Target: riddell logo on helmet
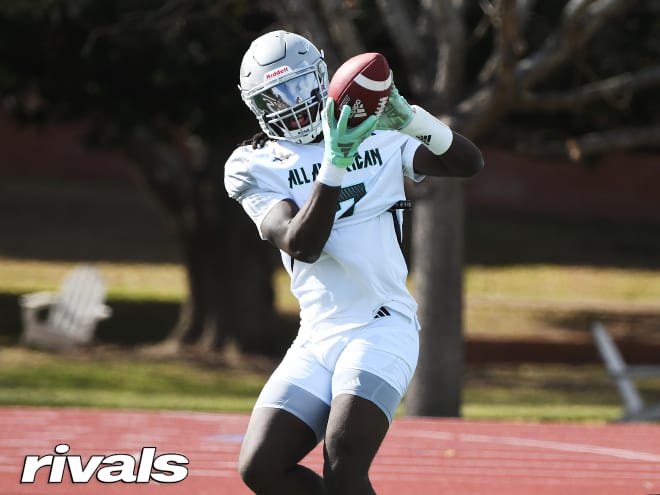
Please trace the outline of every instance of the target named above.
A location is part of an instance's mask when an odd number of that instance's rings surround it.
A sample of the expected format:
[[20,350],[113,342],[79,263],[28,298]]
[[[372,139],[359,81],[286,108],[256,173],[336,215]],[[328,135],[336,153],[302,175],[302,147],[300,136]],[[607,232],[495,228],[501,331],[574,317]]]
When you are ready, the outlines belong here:
[[66,455],[70,449],[69,444],[57,444],[54,449],[55,455],[29,455],[25,457],[20,483],[34,483],[38,471],[43,468],[48,472],[48,483],[62,483],[65,471],[69,471],[71,482],[76,483],[89,483],[94,476],[100,483],[147,483],[152,480],[161,483],[176,483],[185,479],[188,475],[188,470],[185,466],[189,464],[188,458],[180,454],[169,453],[156,456],[156,447],[143,447],[138,458],[130,454],[92,455],[85,463],[80,455]]
[[290,72],[291,69],[287,66],[283,66],[265,74],[265,80],[269,80],[273,78],[278,77],[289,72]]

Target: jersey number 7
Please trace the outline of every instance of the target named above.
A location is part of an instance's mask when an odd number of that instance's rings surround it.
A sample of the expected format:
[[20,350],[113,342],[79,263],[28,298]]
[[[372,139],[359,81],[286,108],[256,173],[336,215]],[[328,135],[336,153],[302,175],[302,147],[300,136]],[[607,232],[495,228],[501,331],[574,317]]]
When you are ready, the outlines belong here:
[[348,217],[354,214],[355,205],[366,195],[366,189],[364,183],[359,183],[341,189],[338,201],[337,210],[341,209],[341,203],[352,199],[353,203],[350,208],[343,213],[339,218],[343,218]]

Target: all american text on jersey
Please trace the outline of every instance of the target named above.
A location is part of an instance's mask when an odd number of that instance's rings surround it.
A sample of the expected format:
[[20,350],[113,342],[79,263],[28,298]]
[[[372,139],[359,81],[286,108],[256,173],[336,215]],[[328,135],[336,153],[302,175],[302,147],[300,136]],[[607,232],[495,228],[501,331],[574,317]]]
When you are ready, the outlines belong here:
[[[320,170],[321,163],[315,163],[310,167],[298,167],[289,170],[288,181],[290,190],[294,187],[314,182]],[[353,163],[347,169],[348,172],[354,171],[374,166],[382,166],[383,162],[379,148],[366,149],[362,154],[356,154]]]

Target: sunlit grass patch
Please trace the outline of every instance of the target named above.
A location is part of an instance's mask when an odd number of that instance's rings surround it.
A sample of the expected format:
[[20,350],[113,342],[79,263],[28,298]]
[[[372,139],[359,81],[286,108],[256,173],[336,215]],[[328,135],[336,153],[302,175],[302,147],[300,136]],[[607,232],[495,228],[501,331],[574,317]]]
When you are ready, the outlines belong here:
[[[94,264],[100,271],[108,287],[108,298],[158,300],[182,300],[186,293],[186,281],[185,268],[179,264],[119,263],[102,262]],[[69,262],[13,259],[0,257],[0,293],[21,294],[37,291],[55,291],[64,277],[77,263]]]
[[533,264],[535,265],[467,266],[465,281],[465,290],[469,296],[501,301],[508,299],[515,301],[534,301],[540,303],[561,303],[575,305],[599,305],[623,303],[650,306],[660,309],[660,271],[652,269],[628,269],[604,267]]

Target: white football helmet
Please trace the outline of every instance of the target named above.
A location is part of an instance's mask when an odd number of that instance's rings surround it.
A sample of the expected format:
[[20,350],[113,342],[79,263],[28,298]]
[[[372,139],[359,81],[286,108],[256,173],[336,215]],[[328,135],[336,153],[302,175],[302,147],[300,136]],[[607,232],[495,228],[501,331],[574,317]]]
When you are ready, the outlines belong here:
[[321,52],[303,36],[280,30],[267,33],[254,40],[244,56],[241,64],[239,89],[243,100],[257,118],[264,133],[274,139],[284,139],[303,144],[312,142],[322,133],[321,110],[327,97],[328,81],[327,67]]

